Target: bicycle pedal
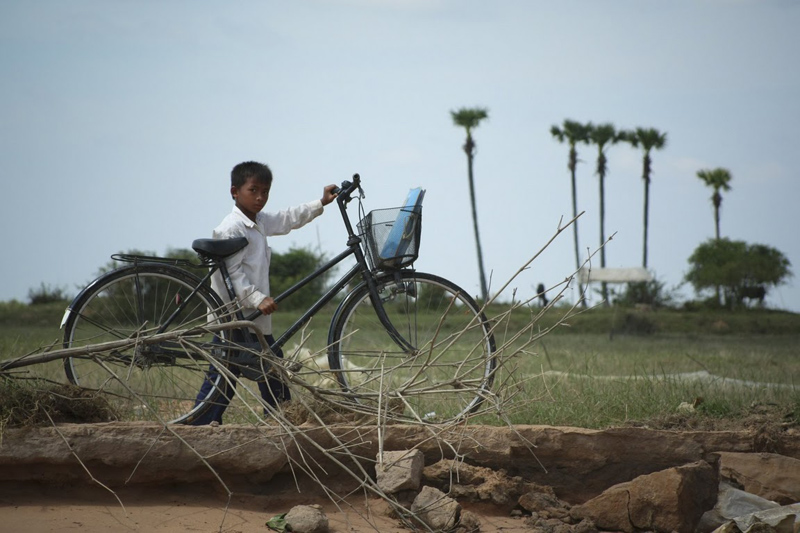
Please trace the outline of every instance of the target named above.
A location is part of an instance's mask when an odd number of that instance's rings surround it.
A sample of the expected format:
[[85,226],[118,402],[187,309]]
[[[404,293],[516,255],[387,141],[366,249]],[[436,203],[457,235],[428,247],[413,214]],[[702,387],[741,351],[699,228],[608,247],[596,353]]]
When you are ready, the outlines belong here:
[[240,375],[250,380],[257,382],[266,382],[267,378],[266,372],[259,370],[261,369],[249,368],[245,367],[240,369]]
[[260,355],[251,352],[243,351],[235,351],[228,359],[229,366],[236,368],[241,376],[254,381],[264,381],[267,377],[265,375],[270,367],[270,363],[263,360]]
[[253,353],[244,351],[235,351],[229,356],[228,360],[229,364],[239,367],[258,366],[259,364],[259,356]]

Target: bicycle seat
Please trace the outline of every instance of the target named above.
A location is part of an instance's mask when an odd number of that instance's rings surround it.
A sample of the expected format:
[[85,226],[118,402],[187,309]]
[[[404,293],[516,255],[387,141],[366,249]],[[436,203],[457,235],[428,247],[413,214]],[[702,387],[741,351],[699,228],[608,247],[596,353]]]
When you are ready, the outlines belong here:
[[202,256],[206,257],[213,260],[221,260],[237,252],[243,248],[248,244],[247,238],[242,237],[227,239],[197,239],[192,242],[192,249]]

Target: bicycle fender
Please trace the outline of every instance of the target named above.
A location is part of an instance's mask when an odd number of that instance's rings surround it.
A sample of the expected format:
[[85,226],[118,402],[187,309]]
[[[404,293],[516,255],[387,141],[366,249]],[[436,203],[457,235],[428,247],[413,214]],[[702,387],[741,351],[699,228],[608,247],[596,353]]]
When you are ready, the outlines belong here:
[[[366,281],[361,281],[357,286],[347,293],[333,314],[330,324],[328,338],[328,344],[330,347],[333,343],[333,331],[336,324],[342,311],[349,303],[353,299],[360,295],[362,291],[367,290],[367,285]],[[395,272],[390,272],[375,276],[375,282],[379,285],[388,279],[394,279]],[[419,272],[414,272],[417,274],[426,275],[426,274]]]
[[362,281],[354,288],[348,292],[337,307],[332,316],[329,327],[328,340],[328,347],[332,346],[333,342],[333,338],[334,328],[342,311],[352,299],[364,289],[366,288],[366,282]]
[[84,294],[91,290],[94,286],[103,281],[117,271],[130,268],[130,266],[124,266],[105,273],[96,278],[80,291],[72,300],[66,308],[60,324],[59,329],[63,329],[72,313],[73,309],[84,296]]
[[156,265],[160,268],[179,270],[182,275],[187,275],[191,278],[199,285],[200,279],[192,273],[180,268],[170,265],[166,265],[162,263],[148,262],[135,263],[137,264],[126,265],[109,271],[99,276],[82,289],[72,300],[65,310],[60,324],[59,329],[63,329],[73,312],[73,308],[80,302],[86,293],[92,290],[97,285],[104,282],[109,277],[116,275],[118,272],[128,270],[135,270],[142,266]]

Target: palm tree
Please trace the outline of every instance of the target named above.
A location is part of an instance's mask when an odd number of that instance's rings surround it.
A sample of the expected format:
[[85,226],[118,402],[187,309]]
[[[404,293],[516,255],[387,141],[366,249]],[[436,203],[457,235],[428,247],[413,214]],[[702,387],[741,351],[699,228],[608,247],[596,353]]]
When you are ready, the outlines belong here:
[[473,170],[473,161],[476,145],[472,137],[472,130],[478,126],[480,122],[488,117],[488,109],[476,107],[477,108],[461,108],[456,111],[450,111],[455,126],[465,127],[466,133],[466,139],[463,149],[467,156],[468,162],[468,180],[471,204],[473,223],[476,245],[482,298],[484,303],[488,302],[488,292],[484,270],[482,252],[479,235],[475,194]]
[[[728,191],[730,188],[729,183],[732,178],[730,173],[727,169],[721,168],[717,168],[712,170],[704,169],[697,172],[697,176],[705,182],[705,184],[713,188],[714,192],[711,198],[714,209],[715,229],[716,241],[720,241],[720,219],[719,212],[722,201],[720,190]],[[722,303],[722,296],[720,286],[717,284],[715,293],[718,305]]]
[[650,181],[650,176],[652,172],[651,166],[652,162],[650,154],[653,149],[660,149],[667,145],[667,134],[652,128],[636,128],[635,130],[624,134],[624,138],[634,147],[641,145],[644,152],[643,159],[643,172],[642,177],[644,181],[644,218],[643,259],[643,267],[647,268],[648,248],[649,193]]
[[711,198],[712,203],[714,207],[714,215],[716,235],[716,240],[720,240],[720,209],[722,202],[722,196],[719,191],[729,191],[731,188],[729,184],[732,178],[730,172],[724,168],[716,168],[712,170],[708,169],[704,169],[697,172],[697,176],[704,181],[706,185],[713,188],[714,192]]
[[[567,142],[570,147],[568,162],[568,168],[571,174],[572,199],[574,246],[575,250],[576,270],[581,266],[578,236],[577,205],[576,174],[575,174],[578,161],[576,146],[579,142],[589,143],[589,127],[572,120],[565,119],[561,129],[557,125],[553,125],[550,130],[552,136],[560,142]],[[583,288],[579,285],[579,293],[583,295]],[[584,307],[586,303],[582,297]]]
[[[598,149],[596,172],[599,178],[600,225],[600,256],[601,268],[606,268],[605,241],[605,194],[604,183],[607,170],[607,161],[605,150],[607,144],[614,144],[626,138],[625,132],[617,132],[613,124],[609,123],[602,124],[595,126],[590,123],[588,125],[590,142],[596,145]],[[608,296],[607,283],[602,282],[602,296],[606,306],[608,304]]]

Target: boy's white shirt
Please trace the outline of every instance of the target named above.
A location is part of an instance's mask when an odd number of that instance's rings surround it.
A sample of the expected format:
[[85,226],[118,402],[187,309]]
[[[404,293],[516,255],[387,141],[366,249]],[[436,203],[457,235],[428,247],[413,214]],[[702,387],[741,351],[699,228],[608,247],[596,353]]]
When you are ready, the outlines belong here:
[[[259,212],[254,223],[235,204],[233,209],[212,232],[212,237],[218,239],[246,237],[249,245],[225,260],[239,303],[244,309],[245,316],[253,312],[265,297],[270,296],[269,271],[271,251],[267,241],[267,236],[284,235],[307,224],[323,212],[323,207],[319,200],[273,213]],[[230,302],[222,277],[218,270],[212,277],[211,286],[223,299],[226,304]],[[260,315],[254,322],[264,334],[272,334],[272,324],[270,315]]]

